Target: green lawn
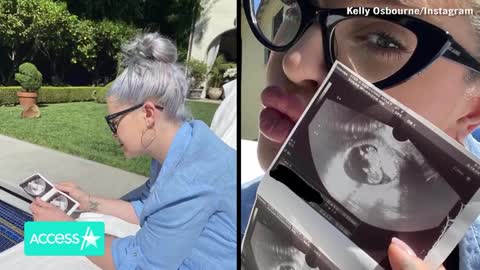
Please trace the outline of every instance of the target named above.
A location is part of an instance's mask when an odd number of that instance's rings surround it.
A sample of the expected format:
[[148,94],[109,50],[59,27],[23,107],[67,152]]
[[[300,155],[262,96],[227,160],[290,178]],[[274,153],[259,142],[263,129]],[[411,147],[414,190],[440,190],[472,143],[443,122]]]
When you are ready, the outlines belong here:
[[[128,160],[124,158],[123,153],[114,140],[104,118],[107,113],[106,105],[92,102],[71,103],[42,105],[40,108],[42,115],[40,119],[20,119],[22,109],[18,106],[14,107],[0,107],[0,134],[16,138],[36,144],[41,145],[67,153],[143,175],[148,175],[150,162],[147,156]],[[195,119],[204,120],[209,126],[218,104],[198,102],[187,102]]]

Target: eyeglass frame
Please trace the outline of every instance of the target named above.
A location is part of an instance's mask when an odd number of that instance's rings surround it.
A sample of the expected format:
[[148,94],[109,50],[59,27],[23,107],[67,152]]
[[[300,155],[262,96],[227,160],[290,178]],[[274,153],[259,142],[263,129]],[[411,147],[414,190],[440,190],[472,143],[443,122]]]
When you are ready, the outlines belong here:
[[[255,37],[267,48],[273,51],[279,52],[283,52],[289,49],[301,38],[304,33],[313,23],[318,22],[322,31],[323,49],[328,69],[333,65],[334,59],[333,33],[337,24],[342,21],[354,17],[363,17],[378,18],[399,25],[408,29],[416,35],[417,39],[417,46],[409,60],[398,71],[386,78],[377,82],[371,82],[376,86],[381,89],[389,88],[402,83],[410,79],[415,75],[419,74],[441,56],[467,67],[469,69],[480,73],[480,63],[446,31],[430,23],[415,17],[407,15],[373,15],[373,8],[364,7],[365,10],[370,10],[369,16],[348,14],[347,8],[320,8],[302,1],[296,1],[301,10],[301,20],[299,28],[292,40],[285,45],[281,46],[276,46],[263,35],[259,29],[257,21],[250,4],[250,0],[243,0],[243,4],[246,17],[251,30]],[[332,20],[328,21],[332,16],[337,16]]]
[[[126,114],[142,107],[145,103],[140,103],[142,104],[139,104],[121,111],[105,116],[105,121],[106,119],[107,124],[114,135],[116,135],[118,130],[118,127],[120,122]],[[165,109],[162,106],[156,105],[155,106],[157,109],[161,110]],[[115,124],[113,120],[122,116]]]

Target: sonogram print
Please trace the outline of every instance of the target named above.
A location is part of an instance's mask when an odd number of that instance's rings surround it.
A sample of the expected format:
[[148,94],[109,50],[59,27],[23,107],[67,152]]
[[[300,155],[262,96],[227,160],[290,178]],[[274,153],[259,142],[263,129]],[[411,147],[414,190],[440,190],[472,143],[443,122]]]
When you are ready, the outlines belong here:
[[242,269],[247,270],[309,270],[313,269],[320,270],[337,270],[338,268],[329,260],[308,240],[300,233],[291,227],[293,226],[278,214],[273,208],[267,206],[267,204],[262,198],[258,198],[256,202],[252,217],[246,233],[244,243],[242,249]]
[[306,255],[284,238],[281,235],[275,234],[275,231],[260,223],[255,226],[252,239],[255,239],[252,243],[252,248],[255,255],[255,259],[259,269],[270,270],[305,270],[316,269],[307,265],[306,260]]
[[460,198],[441,176],[431,168],[422,155],[409,140],[399,140],[394,136],[392,127],[385,124],[357,111],[352,110],[327,98],[308,126],[308,133],[311,152],[316,171],[321,182],[327,191],[332,197],[363,222],[387,230],[402,232],[410,232],[430,229],[438,226]]

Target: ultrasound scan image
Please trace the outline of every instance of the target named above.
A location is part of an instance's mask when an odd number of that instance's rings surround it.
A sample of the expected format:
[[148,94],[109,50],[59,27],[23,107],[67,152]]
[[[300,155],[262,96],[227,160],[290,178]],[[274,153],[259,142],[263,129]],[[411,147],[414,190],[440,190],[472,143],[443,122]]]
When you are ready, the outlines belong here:
[[34,198],[37,197],[41,197],[49,192],[53,187],[44,180],[40,175],[36,174],[27,179],[19,185],[25,190],[27,194]]
[[314,165],[319,178],[327,191],[332,197],[363,222],[387,230],[403,232],[426,230],[438,226],[458,201],[459,196],[436,171],[432,169],[422,155],[410,141],[395,138],[393,128],[364,114],[359,113],[331,100],[327,99],[309,125],[308,132],[309,142]]
[[54,205],[63,211],[66,211],[68,207],[69,202],[67,197],[61,194],[59,194],[52,196],[52,198],[48,202]]
[[256,240],[252,242],[252,247],[258,267],[258,269],[271,270],[305,270],[316,269],[307,265],[305,258],[305,254],[299,250],[285,239],[282,238],[281,235],[276,235],[271,229],[260,223],[256,225],[255,229],[253,233],[253,238]]
[[244,245],[242,249],[242,269],[249,270],[308,270],[312,269],[323,270],[336,270],[336,267],[331,264],[331,262],[321,255],[319,250],[301,234],[292,228],[288,222],[280,217],[272,208],[266,207],[266,203],[260,198],[256,203],[254,213],[251,222],[253,225],[249,227],[246,233]]

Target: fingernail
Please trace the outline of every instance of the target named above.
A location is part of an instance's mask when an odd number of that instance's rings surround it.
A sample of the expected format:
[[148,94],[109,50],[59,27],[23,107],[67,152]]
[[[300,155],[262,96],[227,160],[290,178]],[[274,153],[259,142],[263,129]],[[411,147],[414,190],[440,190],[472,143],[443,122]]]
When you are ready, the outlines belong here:
[[415,252],[404,242],[401,240],[395,237],[393,237],[391,241],[391,243],[395,245],[408,254],[412,256],[416,256]]

